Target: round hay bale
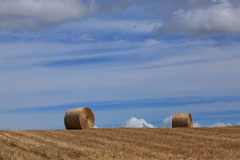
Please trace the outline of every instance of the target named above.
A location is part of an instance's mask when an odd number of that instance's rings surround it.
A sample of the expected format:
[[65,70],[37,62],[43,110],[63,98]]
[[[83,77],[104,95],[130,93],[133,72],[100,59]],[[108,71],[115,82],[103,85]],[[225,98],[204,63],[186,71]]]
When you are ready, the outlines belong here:
[[179,127],[193,127],[192,118],[191,114],[189,113],[174,113],[172,117],[172,128]]
[[94,127],[95,119],[94,115],[90,108],[86,107],[81,107],[83,108],[79,108],[69,109],[66,113],[64,119],[64,121],[66,129],[89,129]]

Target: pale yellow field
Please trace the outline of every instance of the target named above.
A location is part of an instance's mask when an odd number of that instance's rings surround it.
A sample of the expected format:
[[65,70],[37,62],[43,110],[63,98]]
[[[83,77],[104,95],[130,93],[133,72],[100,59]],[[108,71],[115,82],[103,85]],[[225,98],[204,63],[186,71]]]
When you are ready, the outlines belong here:
[[223,127],[219,128],[195,128],[145,129],[114,128],[108,129],[75,130],[70,131],[64,130],[29,130],[7,131],[0,131],[0,159],[66,159],[148,159],[220,159],[229,160],[240,159],[240,127]]

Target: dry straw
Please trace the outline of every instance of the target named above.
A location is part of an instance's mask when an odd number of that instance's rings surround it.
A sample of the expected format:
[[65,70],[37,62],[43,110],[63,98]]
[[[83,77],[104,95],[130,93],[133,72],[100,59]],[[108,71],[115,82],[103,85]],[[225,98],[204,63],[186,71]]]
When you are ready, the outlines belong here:
[[191,114],[189,113],[174,113],[172,117],[172,128],[179,127],[193,127],[192,118]]
[[79,108],[69,109],[66,113],[64,119],[64,121],[66,129],[88,129],[93,128],[95,122],[95,118],[93,113],[90,108],[86,107],[81,107],[83,108]]

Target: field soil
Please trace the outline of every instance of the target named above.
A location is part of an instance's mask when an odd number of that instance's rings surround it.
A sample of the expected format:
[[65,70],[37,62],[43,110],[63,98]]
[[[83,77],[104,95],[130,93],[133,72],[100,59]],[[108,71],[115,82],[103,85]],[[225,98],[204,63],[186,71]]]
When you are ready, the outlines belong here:
[[136,129],[130,128],[93,129],[87,130],[27,130],[5,131],[0,131],[0,159],[21,159],[25,160],[42,159],[95,159],[148,159],[220,159],[229,160],[240,159],[240,126],[236,127],[202,128],[170,128],[162,129],[158,128],[144,129],[140,128]]

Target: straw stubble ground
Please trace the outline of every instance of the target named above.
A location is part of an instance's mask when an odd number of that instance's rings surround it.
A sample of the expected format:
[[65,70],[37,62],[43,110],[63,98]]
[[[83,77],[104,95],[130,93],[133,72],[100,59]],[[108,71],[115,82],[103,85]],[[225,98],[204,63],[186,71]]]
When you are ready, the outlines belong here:
[[120,128],[102,129],[80,130],[73,130],[69,131],[65,130],[36,130],[0,131],[0,159],[240,159],[240,127],[223,127],[221,128],[184,128],[162,129],[138,129]]

